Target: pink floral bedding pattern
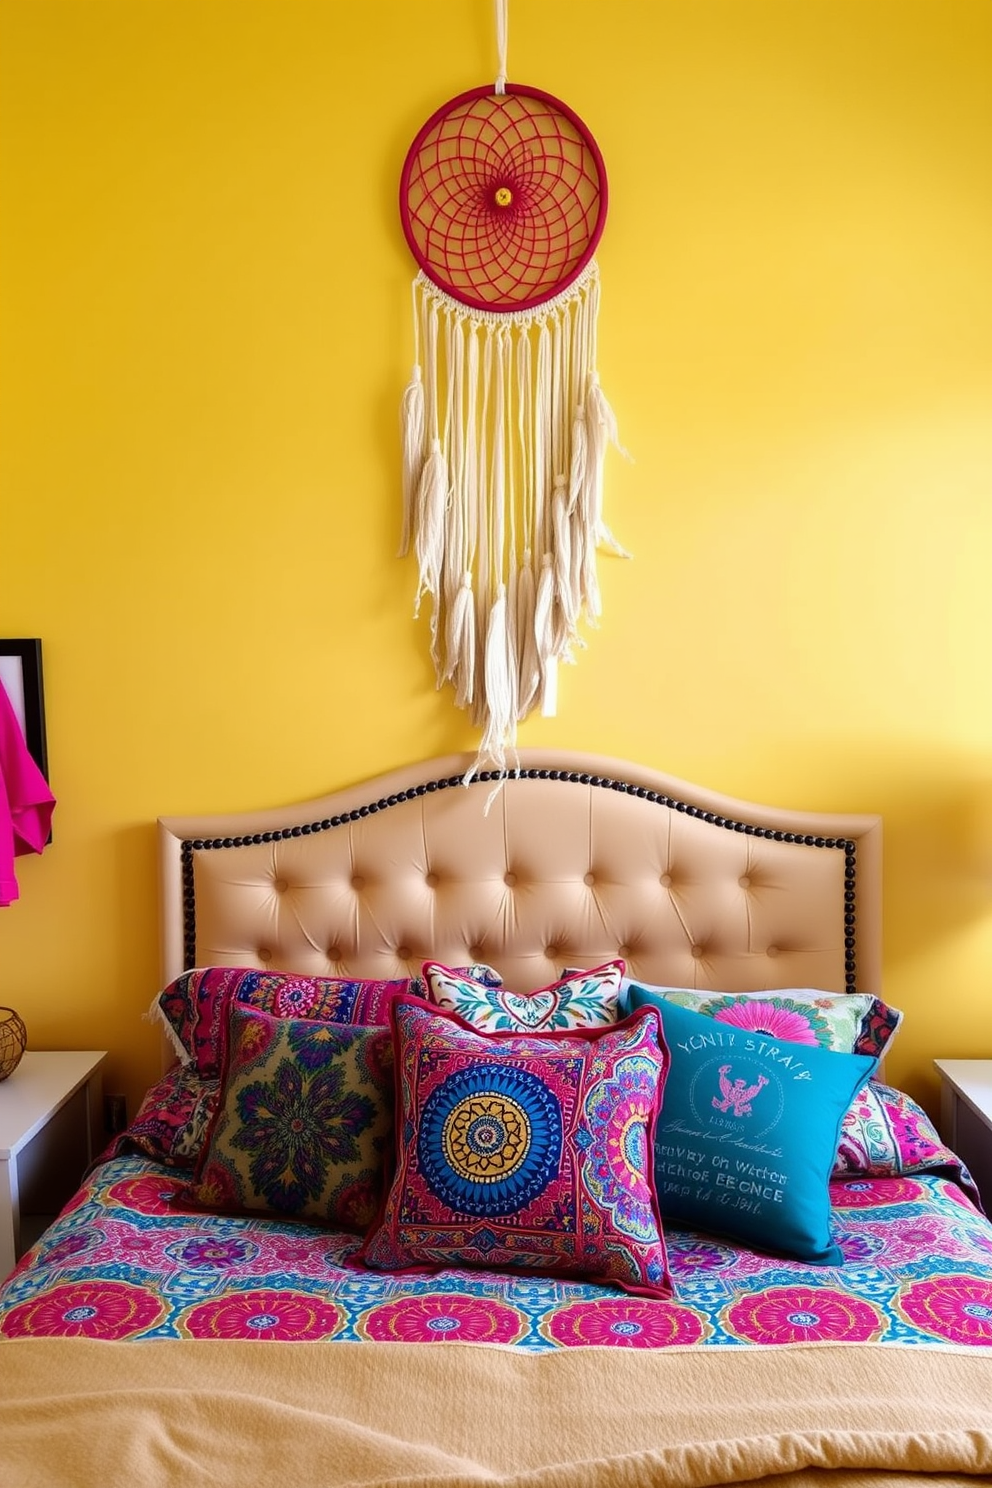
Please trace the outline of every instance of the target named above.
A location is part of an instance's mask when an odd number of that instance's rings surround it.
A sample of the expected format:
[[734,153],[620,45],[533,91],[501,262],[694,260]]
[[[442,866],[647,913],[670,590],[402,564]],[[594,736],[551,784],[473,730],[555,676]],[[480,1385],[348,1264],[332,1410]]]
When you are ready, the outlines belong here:
[[103,1162],[0,1290],[0,1339],[61,1335],[111,1339],[190,1337],[490,1343],[536,1351],[566,1347],[778,1346],[798,1342],[873,1340],[885,1344],[992,1348],[992,1228],[946,1169],[892,1177],[859,1176],[831,1183],[835,1230],[845,1262],[841,1267],[815,1267],[742,1249],[690,1230],[665,1226],[675,1298],[660,1301],[585,1282],[483,1271],[448,1270],[426,1277],[372,1273],[355,1262],[360,1237],[301,1223],[197,1213],[187,1202],[189,1177],[135,1154]]

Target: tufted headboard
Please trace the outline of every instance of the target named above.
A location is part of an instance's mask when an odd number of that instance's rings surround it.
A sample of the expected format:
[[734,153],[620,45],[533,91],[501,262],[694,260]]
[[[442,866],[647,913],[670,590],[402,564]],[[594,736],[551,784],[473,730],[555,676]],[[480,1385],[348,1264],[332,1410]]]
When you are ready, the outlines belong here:
[[749,804],[621,760],[561,751],[520,750],[520,774],[505,781],[486,812],[495,777],[485,772],[467,788],[461,782],[474,756],[450,756],[415,764],[317,800],[286,808],[234,815],[159,820],[163,985],[191,966],[238,965],[327,976],[388,978],[416,974],[427,957],[453,965],[484,961],[496,966],[508,985],[527,991],[551,981],[564,966],[591,966],[621,955],[631,975],[648,982],[731,991],[802,987],[881,993],[881,821],[877,816],[816,814]]

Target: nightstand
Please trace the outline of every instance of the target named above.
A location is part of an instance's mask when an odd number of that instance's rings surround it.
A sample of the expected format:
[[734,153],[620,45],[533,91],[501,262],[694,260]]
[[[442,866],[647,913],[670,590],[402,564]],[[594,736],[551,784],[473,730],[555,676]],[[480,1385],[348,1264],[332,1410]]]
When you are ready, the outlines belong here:
[[0,1280],[10,1272],[18,1259],[74,1192],[93,1154],[93,1134],[97,1131],[100,1106],[100,1070],[107,1051],[28,1051],[12,1074],[0,1084]]
[[986,1211],[992,1215],[992,1059],[976,1059],[968,1060],[943,1059],[934,1061],[942,1080],[941,1101],[941,1134],[944,1141],[966,1164],[980,1191]]

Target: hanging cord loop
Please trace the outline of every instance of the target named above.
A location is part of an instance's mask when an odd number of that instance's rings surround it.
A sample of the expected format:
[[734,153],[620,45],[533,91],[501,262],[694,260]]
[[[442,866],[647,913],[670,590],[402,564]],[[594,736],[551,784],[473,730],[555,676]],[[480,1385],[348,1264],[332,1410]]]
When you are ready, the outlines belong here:
[[498,72],[495,83],[495,90],[498,95],[504,95],[507,78],[508,11],[508,0],[495,0],[496,24],[498,59]]

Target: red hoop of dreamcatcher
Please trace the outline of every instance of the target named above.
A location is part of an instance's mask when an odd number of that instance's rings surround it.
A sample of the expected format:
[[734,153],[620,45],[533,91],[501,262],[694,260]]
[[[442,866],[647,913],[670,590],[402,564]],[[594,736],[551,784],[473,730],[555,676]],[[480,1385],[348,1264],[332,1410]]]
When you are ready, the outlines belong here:
[[407,154],[400,181],[400,213],[406,240],[420,268],[434,284],[461,303],[482,311],[505,312],[533,310],[566,290],[590,263],[604,228],[608,201],[606,171],[599,148],[577,113],[552,95],[528,86],[506,83],[502,93],[487,85],[462,93],[439,108],[422,127]]

